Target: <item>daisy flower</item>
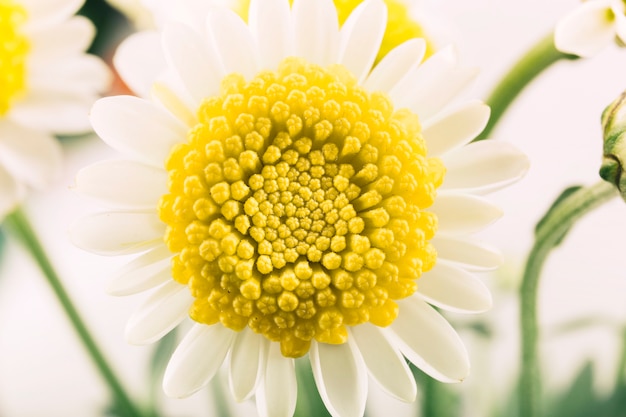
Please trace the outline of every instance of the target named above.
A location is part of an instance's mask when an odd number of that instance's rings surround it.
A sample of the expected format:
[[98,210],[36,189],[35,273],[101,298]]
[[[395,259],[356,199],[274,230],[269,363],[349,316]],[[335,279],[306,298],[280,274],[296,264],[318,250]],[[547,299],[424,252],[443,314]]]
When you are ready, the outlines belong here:
[[[168,75],[152,86],[152,99],[123,96],[100,99],[91,110],[92,125],[103,140],[126,157],[86,167],[77,174],[77,190],[107,203],[110,209],[79,220],[72,228],[72,238],[76,245],[101,255],[138,254],[110,283],[110,292],[118,296],[150,291],[145,302],[130,319],[125,333],[130,344],[154,343],[188,317],[194,323],[171,357],[162,383],[167,395],[185,398],[208,383],[223,364],[227,362],[231,392],[239,402],[255,394],[260,416],[290,416],[297,398],[294,359],[308,355],[319,392],[328,410],[335,416],[362,416],[368,389],[368,374],[393,396],[410,402],[416,398],[416,385],[405,358],[439,381],[459,382],[469,374],[469,360],[463,343],[448,321],[430,305],[457,312],[482,312],[492,305],[488,288],[470,272],[497,267],[500,255],[469,237],[502,215],[481,195],[516,181],[527,170],[527,159],[509,144],[492,140],[467,145],[484,128],[490,108],[478,101],[449,105],[477,72],[457,67],[454,49],[447,47],[421,63],[427,47],[422,39],[411,39],[392,50],[372,69],[387,24],[387,8],[383,0],[367,0],[357,6],[339,30],[336,6],[329,0],[263,0],[251,0],[248,26],[232,9],[210,9],[201,27],[171,24],[161,34]],[[132,81],[152,75],[153,67],[126,66]]]
[[588,0],[558,22],[555,31],[555,46],[561,52],[574,54],[583,57],[592,57],[605,47],[617,40],[621,44],[626,43],[626,3],[621,0]]
[[104,64],[97,58],[84,53],[90,44],[95,32],[92,23],[83,17],[71,16],[82,6],[82,1],[70,0],[0,0],[0,219],[16,208],[30,187],[43,187],[51,181],[59,171],[61,163],[61,148],[52,135],[83,133],[91,129],[88,117],[89,107],[108,86],[109,74]]

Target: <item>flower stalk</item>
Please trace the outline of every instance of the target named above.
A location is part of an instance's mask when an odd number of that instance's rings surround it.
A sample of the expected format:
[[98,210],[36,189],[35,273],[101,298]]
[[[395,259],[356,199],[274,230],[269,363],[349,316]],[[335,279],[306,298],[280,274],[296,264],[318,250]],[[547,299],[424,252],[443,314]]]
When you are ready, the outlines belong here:
[[601,182],[592,186],[578,189],[556,202],[537,227],[535,237],[535,242],[530,252],[524,271],[522,284],[520,289],[521,309],[521,358],[522,368],[519,385],[520,400],[519,405],[519,417],[538,417],[540,413],[540,373],[538,357],[538,347],[539,329],[537,315],[537,303],[538,287],[542,269],[549,254],[562,240],[571,227],[585,215],[609,200],[617,196],[617,192],[611,184]]
[[23,243],[34,258],[52,289],[63,309],[92,360],[111,391],[117,407],[123,411],[125,417],[142,417],[142,414],[130,398],[93,338],[65,289],[59,277],[47,256],[37,236],[22,209],[18,209],[6,217],[6,222],[17,236]]
[[553,34],[551,33],[542,39],[514,64],[508,72],[495,87],[485,102],[491,107],[491,117],[483,132],[474,140],[477,141],[489,138],[493,130],[508,108],[526,86],[534,79],[546,69],[556,62],[563,59],[571,60],[579,58],[577,56],[566,54],[559,51],[555,48],[553,40]]

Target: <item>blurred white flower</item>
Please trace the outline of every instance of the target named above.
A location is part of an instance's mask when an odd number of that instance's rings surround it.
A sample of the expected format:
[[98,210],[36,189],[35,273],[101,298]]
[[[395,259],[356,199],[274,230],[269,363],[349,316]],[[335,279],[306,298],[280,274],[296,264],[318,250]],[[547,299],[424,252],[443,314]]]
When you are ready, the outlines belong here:
[[555,46],[559,51],[576,55],[585,58],[594,56],[604,48],[617,40],[621,44],[626,43],[626,3],[622,0],[589,0],[582,4],[559,21],[555,30]]
[[89,108],[110,83],[108,69],[99,59],[85,53],[95,33],[93,25],[85,17],[71,16],[82,6],[83,0],[3,0],[0,4],[0,219],[15,208],[24,196],[29,187],[41,187],[47,185],[57,174],[61,164],[61,150],[53,135],[83,133],[91,130],[88,115]]
[[[387,9],[383,0],[366,0],[358,6],[339,30],[337,11],[331,0],[295,0],[292,9],[287,0],[251,0],[248,25],[232,10],[214,7],[205,14],[194,13],[194,24],[171,23],[159,35],[163,51],[152,60],[140,59],[154,43],[130,42],[116,60],[130,86],[152,94],[150,100],[125,95],[98,100],[92,111],[92,126],[105,142],[126,156],[125,160],[106,161],[84,168],[77,176],[77,190],[108,203],[110,210],[78,221],[71,230],[74,243],[102,255],[139,254],[111,284],[110,291],[117,296],[153,291],[127,325],[127,339],[136,344],[153,343],[189,316],[196,322],[170,359],[163,383],[166,394],[182,398],[204,387],[228,359],[231,391],[238,401],[255,394],[260,415],[289,416],[294,412],[297,392],[294,359],[308,353],[319,392],[328,410],[335,416],[363,416],[368,387],[368,372],[389,394],[406,401],[414,401],[417,388],[405,358],[441,382],[459,382],[469,373],[469,360],[462,341],[447,321],[431,305],[458,312],[481,312],[491,307],[491,293],[470,271],[496,268],[500,255],[468,237],[495,221],[502,213],[480,195],[508,185],[524,175],[529,162],[519,151],[504,142],[488,141],[467,145],[485,127],[490,108],[475,100],[451,109],[449,104],[477,73],[457,66],[455,50],[447,47],[421,64],[427,45],[422,39],[412,39],[395,48],[372,69],[387,25]],[[162,79],[148,86],[146,79]],[[154,68],[167,68],[157,76]]]

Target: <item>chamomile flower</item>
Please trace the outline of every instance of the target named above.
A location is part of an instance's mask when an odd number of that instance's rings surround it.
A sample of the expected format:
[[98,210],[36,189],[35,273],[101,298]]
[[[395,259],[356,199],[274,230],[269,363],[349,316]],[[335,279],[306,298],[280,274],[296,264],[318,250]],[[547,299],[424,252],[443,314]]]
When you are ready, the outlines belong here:
[[[511,145],[497,141],[469,142],[485,127],[490,108],[476,100],[450,107],[454,98],[474,78],[475,70],[458,68],[454,48],[445,48],[422,63],[427,44],[415,38],[394,48],[373,68],[387,23],[387,8],[383,0],[367,0],[357,6],[340,29],[333,0],[251,0],[247,24],[231,9],[210,9],[202,27],[172,24],[160,34],[168,72],[152,86],[152,99],[124,96],[101,99],[92,107],[92,125],[104,141],[124,155],[124,159],[100,162],[78,172],[76,189],[109,204],[107,210],[80,220],[71,228],[74,243],[100,255],[138,254],[111,283],[110,292],[119,296],[151,291],[144,303],[130,319],[126,331],[129,343],[153,343],[188,317],[194,324],[171,357],[163,380],[167,395],[184,398],[206,385],[227,360],[231,392],[238,401],[255,395],[260,415],[287,416],[293,414],[297,398],[294,359],[308,355],[319,392],[330,413],[336,416],[362,416],[368,389],[368,374],[395,398],[414,401],[417,388],[405,358],[441,382],[461,382],[469,373],[468,355],[456,331],[432,306],[459,312],[482,312],[491,306],[490,292],[471,272],[497,267],[500,255],[469,237],[499,218],[502,213],[481,195],[517,180],[527,170],[527,159]],[[126,73],[136,81],[153,69],[126,64]]]
[[557,25],[555,32],[555,46],[561,52],[574,54],[583,57],[591,57],[610,44],[617,41],[622,45],[626,42],[626,3],[622,0],[590,0],[585,2],[561,20]]
[[45,186],[57,175],[61,162],[61,150],[53,135],[83,133],[91,129],[88,117],[88,109],[108,85],[109,77],[106,67],[100,60],[84,53],[94,36],[94,27],[86,18],[73,16],[83,1],[67,0],[0,0],[0,220],[15,208],[25,195],[28,188]]

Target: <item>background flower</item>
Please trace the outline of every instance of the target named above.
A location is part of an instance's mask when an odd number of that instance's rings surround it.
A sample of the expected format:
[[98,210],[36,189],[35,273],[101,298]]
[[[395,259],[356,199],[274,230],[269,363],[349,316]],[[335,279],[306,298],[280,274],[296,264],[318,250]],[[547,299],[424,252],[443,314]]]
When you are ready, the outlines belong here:
[[61,151],[53,135],[85,133],[90,130],[88,108],[108,86],[109,74],[104,64],[96,57],[84,54],[95,34],[94,26],[85,17],[72,17],[83,1],[68,0],[46,1],[29,0],[19,1],[10,0],[0,3],[0,219],[17,206],[24,196],[27,187],[43,187],[59,176]]
[[574,54],[583,57],[591,57],[610,44],[617,40],[622,46],[626,41],[626,7],[624,2],[620,0],[591,0],[586,1],[559,21],[555,30],[555,47],[562,52]]

